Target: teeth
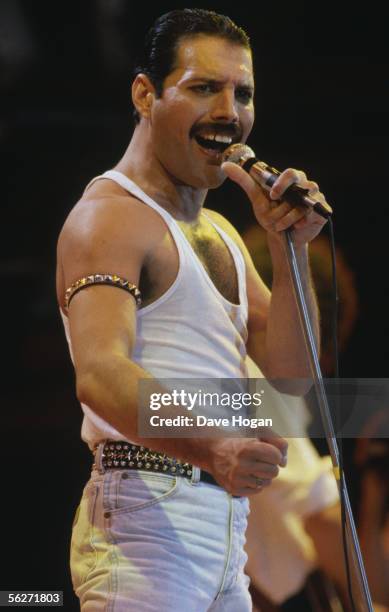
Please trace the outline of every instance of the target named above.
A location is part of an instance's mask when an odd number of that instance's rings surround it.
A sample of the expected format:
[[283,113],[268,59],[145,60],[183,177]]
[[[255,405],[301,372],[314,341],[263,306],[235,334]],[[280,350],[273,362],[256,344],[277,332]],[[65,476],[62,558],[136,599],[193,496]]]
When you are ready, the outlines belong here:
[[215,141],[224,143],[228,144],[232,143],[232,138],[228,136],[219,135],[215,135]]
[[214,140],[215,138],[215,134],[209,133],[205,134],[200,134],[200,135],[203,139],[210,140]]
[[213,141],[219,142],[227,144],[231,144],[233,139],[229,136],[225,135],[219,135],[212,133],[205,133],[203,134],[199,134],[203,139]]

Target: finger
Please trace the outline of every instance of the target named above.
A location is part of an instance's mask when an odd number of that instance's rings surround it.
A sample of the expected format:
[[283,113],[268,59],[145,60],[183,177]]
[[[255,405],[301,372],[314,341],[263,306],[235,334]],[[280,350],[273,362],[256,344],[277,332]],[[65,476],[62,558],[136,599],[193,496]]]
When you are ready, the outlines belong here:
[[250,475],[245,481],[243,485],[243,486],[248,487],[254,489],[262,489],[268,487],[272,482],[272,480],[255,476],[256,475]]
[[260,434],[260,440],[266,444],[272,445],[278,449],[281,455],[281,462],[276,462],[283,467],[287,464],[287,459],[288,443],[286,439],[280,436],[275,432],[268,427],[267,430],[263,430],[263,432],[259,432]]
[[[259,441],[251,447],[250,452],[246,455],[246,459],[243,464],[243,468],[252,471],[254,465],[260,463],[267,463],[275,466],[282,465],[282,462],[284,454],[278,447],[270,441]],[[280,442],[278,444],[283,448]]]
[[277,222],[291,210],[291,206],[286,202],[282,203],[278,203],[273,201],[274,202],[270,202],[270,208],[266,211],[264,210],[260,211],[260,217],[258,217],[258,221],[260,218],[260,223],[265,230],[270,231],[276,231],[275,226]]
[[273,205],[269,211],[264,217],[266,221],[268,220],[270,224],[274,224],[291,211],[293,207],[289,203],[285,202],[281,202],[275,206]]
[[296,229],[302,229],[308,225],[309,221],[307,217],[305,217],[299,220],[300,221],[295,222],[294,227]]
[[242,486],[237,488],[232,491],[229,492],[233,495],[235,495],[241,497],[248,497],[259,494],[263,491],[263,487]]
[[306,216],[299,220],[300,221],[295,222],[294,227],[296,229],[302,229],[310,225],[316,225],[321,227],[325,225],[327,222],[327,220],[313,212],[311,216]]
[[316,182],[312,181],[306,181],[306,183],[304,186],[304,188],[308,189],[310,195],[313,195],[319,193],[319,186]]
[[279,473],[279,469],[278,465],[272,463],[268,463],[263,461],[255,461],[249,466],[245,467],[243,474],[245,479],[247,474],[249,474],[251,479],[251,477],[255,477],[270,480],[277,477]]
[[238,165],[234,163],[230,162],[224,162],[221,166],[222,171],[232,180],[238,184],[246,193],[250,200],[253,201],[258,198],[259,194],[263,195],[266,200],[264,193],[260,186],[251,178],[249,174]]
[[269,195],[270,195],[271,199],[280,199],[282,195],[291,185],[296,184],[304,188],[309,188],[305,185],[310,181],[307,181],[306,174],[303,172],[295,169],[289,168],[282,172],[277,179],[273,185]]
[[277,231],[282,231],[292,226],[298,222],[302,219],[305,218],[312,213],[312,210],[310,209],[300,207],[296,207],[291,209],[287,214],[274,223],[274,229]]

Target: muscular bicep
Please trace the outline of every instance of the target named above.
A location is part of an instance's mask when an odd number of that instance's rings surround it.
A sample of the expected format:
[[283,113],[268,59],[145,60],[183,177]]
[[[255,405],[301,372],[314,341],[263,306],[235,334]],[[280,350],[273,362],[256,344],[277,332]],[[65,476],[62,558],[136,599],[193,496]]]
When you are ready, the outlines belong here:
[[66,311],[65,296],[66,289],[81,278],[96,274],[109,274],[119,276],[138,286],[143,261],[147,252],[147,239],[140,240],[144,219],[135,211],[132,215],[128,215],[128,208],[123,208],[120,202],[87,202],[88,206],[78,206],[70,216],[61,234],[58,245],[58,256],[57,287],[59,304],[68,317],[74,359],[77,372],[85,369],[92,363],[114,353],[126,356],[131,356],[135,341],[136,326],[135,321],[136,305],[133,296],[121,288],[107,285],[93,284],[75,293]]
[[101,285],[89,287],[78,293],[71,302],[68,314],[73,356],[77,374],[79,375],[93,368],[101,362],[114,356],[127,358],[131,358],[136,338],[136,305],[133,297],[117,287]]

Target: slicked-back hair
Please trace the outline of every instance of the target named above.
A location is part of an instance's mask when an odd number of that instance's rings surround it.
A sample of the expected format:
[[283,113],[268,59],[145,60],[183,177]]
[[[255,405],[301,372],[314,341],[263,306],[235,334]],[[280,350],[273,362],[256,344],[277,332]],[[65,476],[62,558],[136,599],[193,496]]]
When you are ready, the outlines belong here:
[[[148,32],[146,36],[142,53],[134,70],[134,78],[141,73],[146,74],[155,88],[157,97],[161,97],[165,78],[174,70],[176,61],[178,46],[182,39],[202,34],[218,37],[251,50],[249,38],[245,31],[239,27],[228,17],[209,10],[187,8],[179,10],[174,10],[163,15],[158,18]],[[135,108],[133,115],[135,125],[141,120],[139,114]]]

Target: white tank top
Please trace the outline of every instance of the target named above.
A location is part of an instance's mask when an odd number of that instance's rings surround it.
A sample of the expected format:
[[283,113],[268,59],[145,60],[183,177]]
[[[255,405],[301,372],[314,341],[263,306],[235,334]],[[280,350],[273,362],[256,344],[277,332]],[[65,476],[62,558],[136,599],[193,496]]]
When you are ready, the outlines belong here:
[[[247,320],[248,312],[244,260],[241,252],[232,239],[207,216],[211,223],[229,248],[236,269],[239,289],[239,304],[234,304],[224,298],[215,286],[175,219],[145,193],[131,180],[120,172],[110,170],[90,182],[108,177],[162,216],[176,244],[179,257],[179,268],[176,278],[170,287],[159,299],[137,311],[137,336],[133,357],[134,361],[158,379],[192,378],[201,379],[246,379],[248,375],[246,361]],[[82,404],[84,415],[81,436],[92,450],[103,439],[121,440],[124,436],[98,416],[86,405]],[[68,321],[61,311],[71,355],[72,355]],[[115,270],[103,270],[104,273],[115,273]]]

